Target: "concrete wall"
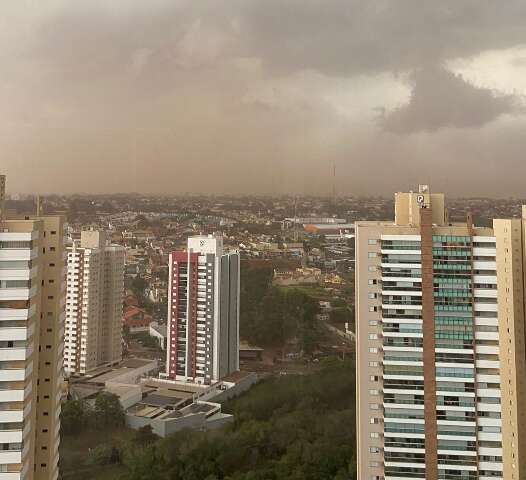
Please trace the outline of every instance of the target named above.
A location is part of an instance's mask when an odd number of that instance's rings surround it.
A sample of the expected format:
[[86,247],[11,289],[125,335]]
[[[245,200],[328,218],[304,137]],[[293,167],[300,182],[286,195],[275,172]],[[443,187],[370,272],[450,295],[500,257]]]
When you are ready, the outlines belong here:
[[235,384],[224,382],[224,384],[230,387],[226,390],[222,391],[218,390],[218,393],[210,395],[207,399],[207,401],[212,401],[218,403],[222,403],[235,397],[243,393],[251,388],[255,384],[259,381],[259,377],[255,373],[251,373],[246,377],[239,382]]
[[117,395],[122,406],[124,410],[125,410],[136,404],[142,400],[142,390],[140,386],[136,385],[122,384],[114,382],[106,382],[106,390]]
[[191,415],[179,418],[165,420],[159,419],[151,419],[140,417],[130,414],[126,414],[125,422],[128,427],[135,429],[139,429],[147,425],[151,426],[153,433],[163,438],[186,428],[196,429],[204,427],[206,420],[206,415],[200,412],[199,414]]
[[207,430],[211,430],[220,428],[234,421],[234,417],[235,416],[221,413],[217,413],[207,419],[204,426]]
[[111,383],[134,384],[138,382],[139,378],[145,375],[150,374],[155,371],[158,367],[158,362],[155,360],[141,367],[130,369],[131,372],[125,373],[106,382],[106,386]]

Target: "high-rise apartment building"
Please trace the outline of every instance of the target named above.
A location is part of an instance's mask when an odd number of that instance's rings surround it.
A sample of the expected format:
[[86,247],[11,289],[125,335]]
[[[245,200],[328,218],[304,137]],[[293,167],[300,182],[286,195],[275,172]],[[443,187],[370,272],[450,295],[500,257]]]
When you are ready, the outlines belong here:
[[168,339],[166,377],[177,380],[208,384],[212,383],[239,369],[239,283],[240,265],[238,252],[225,252],[223,248],[223,240],[221,236],[197,236],[188,238],[187,251],[171,252],[170,257]]
[[64,360],[64,367],[67,374],[77,373],[84,374],[102,365],[112,365],[122,360],[122,306],[124,290],[124,267],[125,249],[121,246],[108,244],[105,232],[88,230],[81,232],[81,241],[68,247],[66,313],[66,326]]
[[[20,479],[55,480],[58,476],[58,462],[59,454],[64,322],[65,264],[64,222],[61,217],[46,216],[17,219],[7,219],[3,205],[4,188],[0,188],[0,425],[0,477],[11,480]],[[0,185],[5,185],[5,178],[0,175]]]
[[525,479],[524,431],[526,415],[521,407],[526,394],[524,269],[526,248],[525,219],[495,220],[493,228],[474,227],[469,217],[465,223],[448,222],[443,194],[431,194],[425,185],[418,192],[396,194],[394,222],[356,222],[357,411],[358,479],[363,480],[468,480]]

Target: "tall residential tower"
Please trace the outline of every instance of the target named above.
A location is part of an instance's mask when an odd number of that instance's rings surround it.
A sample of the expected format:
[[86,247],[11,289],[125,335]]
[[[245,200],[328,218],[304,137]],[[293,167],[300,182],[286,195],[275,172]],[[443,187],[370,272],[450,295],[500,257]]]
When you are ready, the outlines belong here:
[[112,365],[122,360],[122,307],[124,288],[124,264],[125,248],[118,245],[108,245],[105,232],[88,230],[81,232],[81,238],[78,244],[74,242],[68,249],[66,319],[64,366],[66,373],[77,373],[84,374],[102,365]]
[[494,220],[494,228],[474,228],[470,218],[464,223],[448,222],[443,194],[431,194],[425,185],[416,193],[397,193],[395,201],[395,222],[356,222],[357,406],[358,478],[365,480],[468,480],[525,479],[524,440],[525,418],[521,406],[526,393],[524,311],[525,220]]
[[[15,480],[21,479],[53,480],[58,478],[58,462],[59,454],[64,322],[65,264],[65,236],[63,218],[48,216],[7,219],[4,210],[0,215],[0,454],[0,478]],[[0,188],[0,210],[3,205],[3,188]],[[5,185],[5,178],[0,175],[0,185]]]
[[188,238],[187,250],[170,253],[169,308],[167,360],[167,377],[178,380],[208,384],[212,383],[239,369],[239,281],[240,265],[238,252],[224,252],[222,236],[197,236]]

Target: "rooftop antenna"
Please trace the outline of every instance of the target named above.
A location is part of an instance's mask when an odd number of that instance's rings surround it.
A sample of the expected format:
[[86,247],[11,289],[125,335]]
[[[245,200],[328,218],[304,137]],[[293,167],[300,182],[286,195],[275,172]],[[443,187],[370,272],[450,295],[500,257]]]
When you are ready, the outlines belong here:
[[294,201],[294,242],[298,242],[298,230],[297,211],[297,204],[298,198],[299,197],[295,196]]
[[5,205],[5,196],[6,176],[4,175],[0,175],[0,227],[3,229],[5,225],[6,216]]
[[333,166],[333,178],[332,191],[333,203],[336,203],[336,164],[334,161]]

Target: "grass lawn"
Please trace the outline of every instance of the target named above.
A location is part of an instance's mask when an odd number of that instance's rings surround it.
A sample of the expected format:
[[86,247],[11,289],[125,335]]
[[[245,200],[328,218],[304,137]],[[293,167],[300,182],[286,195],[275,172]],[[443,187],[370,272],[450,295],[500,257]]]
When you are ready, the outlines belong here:
[[324,289],[324,288],[317,285],[293,285],[295,286],[279,286],[278,288],[284,291],[291,290],[296,290],[317,300],[327,300],[331,298],[331,294]]
[[119,429],[106,429],[85,431],[78,435],[67,435],[62,437],[60,448],[60,460],[62,476],[63,480],[117,480],[124,469],[120,466],[111,465],[107,466],[97,466],[87,465],[86,462],[90,450],[102,443],[119,445],[132,437],[135,431],[127,428],[121,428]]

